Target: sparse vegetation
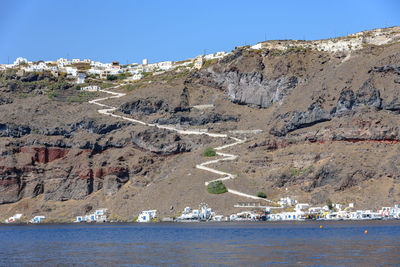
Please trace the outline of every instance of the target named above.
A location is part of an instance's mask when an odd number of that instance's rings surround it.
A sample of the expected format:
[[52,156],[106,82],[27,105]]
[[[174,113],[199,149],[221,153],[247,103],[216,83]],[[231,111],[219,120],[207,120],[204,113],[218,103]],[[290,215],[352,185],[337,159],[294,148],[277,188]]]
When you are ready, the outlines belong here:
[[153,76],[153,72],[143,72],[143,78],[147,78],[148,77]]
[[307,50],[305,47],[301,46],[293,46],[295,47],[291,47],[286,50],[286,52],[289,52],[287,53],[292,52],[297,53],[302,52],[306,52]]
[[79,92],[77,96],[73,96],[68,98],[67,101],[68,103],[72,103],[76,102],[81,103],[89,101],[95,94],[92,92],[82,91],[84,92]]
[[108,216],[109,221],[120,222],[126,221],[126,219],[119,215],[115,213],[111,213],[109,217]]
[[227,189],[225,185],[220,181],[216,181],[209,183],[207,186],[207,192],[211,194],[219,194],[226,193],[227,191]]
[[31,97],[35,96],[35,93],[34,92],[26,93],[20,92],[22,93],[18,93],[18,98],[22,99],[23,98]]
[[217,59],[212,59],[210,60],[205,60],[203,64],[202,68],[207,68],[211,65],[217,62],[219,60]]
[[204,150],[203,155],[205,157],[212,157],[216,155],[216,153],[215,149],[211,148],[213,147],[208,147]]
[[301,168],[302,169],[295,168],[291,168],[289,169],[291,176],[298,176],[303,174],[306,173],[312,172],[313,168],[312,166],[307,166],[309,167]]
[[50,90],[49,92],[48,90],[48,95],[49,99],[53,100],[55,98],[59,95],[59,92],[56,90]]
[[104,89],[109,88],[115,85],[112,83],[103,83],[102,85],[101,83],[101,88]]

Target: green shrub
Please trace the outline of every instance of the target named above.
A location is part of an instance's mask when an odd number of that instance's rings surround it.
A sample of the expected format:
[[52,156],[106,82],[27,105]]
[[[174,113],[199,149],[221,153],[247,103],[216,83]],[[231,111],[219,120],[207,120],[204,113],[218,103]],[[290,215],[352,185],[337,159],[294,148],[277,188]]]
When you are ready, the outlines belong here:
[[257,194],[258,197],[263,198],[267,198],[267,195],[263,192],[259,191]]
[[329,210],[333,210],[333,205],[332,201],[328,198],[326,200],[326,205],[328,206]]
[[203,155],[205,157],[212,157],[216,155],[216,151],[211,147],[208,147],[204,150]]
[[59,92],[56,90],[50,90],[48,93],[48,95],[49,99],[53,100],[55,98],[59,95]]
[[209,183],[207,186],[207,192],[211,194],[219,194],[226,193],[227,191],[227,189],[225,185],[220,181],[216,181]]
[[118,77],[114,75],[107,75],[106,79],[110,81],[113,81],[118,79]]

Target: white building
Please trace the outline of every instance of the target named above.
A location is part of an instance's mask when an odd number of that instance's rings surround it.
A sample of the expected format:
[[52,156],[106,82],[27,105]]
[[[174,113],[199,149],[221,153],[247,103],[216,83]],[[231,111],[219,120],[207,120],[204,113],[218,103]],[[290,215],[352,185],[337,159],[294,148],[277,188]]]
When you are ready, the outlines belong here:
[[16,214],[11,217],[5,220],[5,223],[12,223],[20,220],[22,216],[22,214]]
[[157,216],[157,211],[155,210],[148,210],[146,211],[142,211],[139,215],[137,221],[138,222],[149,222]]
[[163,62],[158,62],[157,64],[159,69],[162,70],[167,71],[165,70],[170,70],[172,68],[173,62],[171,61],[165,61]]
[[72,59],[72,63],[80,63],[81,62],[80,59]]
[[96,74],[100,75],[103,71],[104,70],[92,68],[87,71],[89,74]]
[[297,211],[301,211],[309,208],[309,204],[305,203],[298,203],[300,204],[296,204],[295,209]]
[[143,59],[142,61],[142,65],[147,65],[148,63],[148,59]]
[[209,54],[204,56],[205,59],[208,60],[223,58],[226,54],[227,56],[227,53],[223,51],[219,51],[221,52],[217,52],[213,54]]
[[14,65],[18,65],[24,63],[28,63],[28,60],[27,59],[22,57],[18,57],[14,62]]
[[79,84],[83,84],[85,81],[86,75],[83,73],[79,73],[77,79],[76,83]]
[[98,209],[93,213],[88,215],[82,216],[77,216],[75,221],[74,221],[75,223],[82,222],[106,222],[107,220],[107,214],[106,216],[107,209]]
[[136,81],[134,80],[139,80],[143,78],[145,76],[141,73],[138,73],[134,74],[134,75],[130,77],[130,79]]
[[286,197],[284,198],[280,198],[280,201],[276,202],[282,207],[289,206],[291,206],[297,203],[297,200],[291,199],[290,197]]
[[77,69],[72,67],[66,67],[65,70],[67,73],[67,74],[72,76],[75,77],[77,76]]
[[92,92],[99,91],[101,88],[99,86],[93,85],[91,86],[82,87],[80,90],[83,91],[87,91]]
[[262,48],[262,44],[261,43],[257,43],[256,45],[251,46],[251,49],[258,50]]
[[202,56],[200,56],[196,58],[194,64],[194,68],[198,69],[202,69],[201,68],[203,65],[204,61]]
[[30,220],[30,223],[39,223],[43,222],[43,221],[45,218],[45,216],[35,216],[34,218]]

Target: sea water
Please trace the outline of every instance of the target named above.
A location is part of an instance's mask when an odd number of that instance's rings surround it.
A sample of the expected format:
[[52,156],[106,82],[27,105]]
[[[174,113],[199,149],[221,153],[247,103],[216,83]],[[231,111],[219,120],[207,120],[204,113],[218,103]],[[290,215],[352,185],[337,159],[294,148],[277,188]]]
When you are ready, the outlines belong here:
[[400,265],[400,221],[365,221],[361,222],[306,222],[284,223],[165,223],[143,224],[85,224],[63,225],[0,225],[0,266],[62,266],[79,265],[116,266],[120,265],[131,266],[243,266],[286,265],[341,266]]

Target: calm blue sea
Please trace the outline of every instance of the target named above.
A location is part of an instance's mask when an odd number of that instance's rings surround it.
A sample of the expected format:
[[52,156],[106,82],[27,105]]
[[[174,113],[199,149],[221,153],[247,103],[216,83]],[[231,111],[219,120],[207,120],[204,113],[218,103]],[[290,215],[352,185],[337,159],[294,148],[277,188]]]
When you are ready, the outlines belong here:
[[69,266],[73,265],[122,266],[233,266],[297,265],[306,266],[343,266],[400,265],[400,221],[377,221],[371,222],[260,223],[220,223],[144,224],[58,225],[0,225],[0,266],[6,266]]

